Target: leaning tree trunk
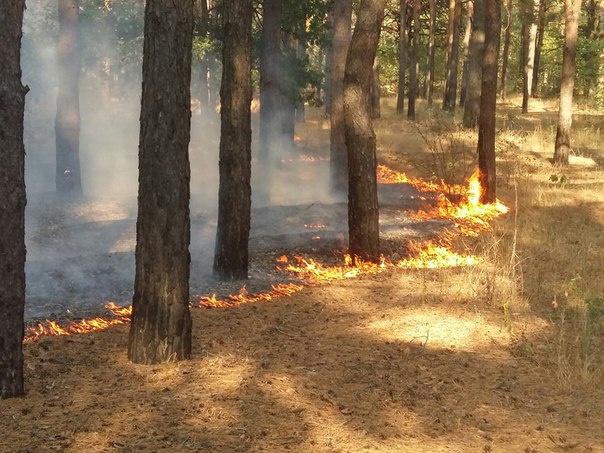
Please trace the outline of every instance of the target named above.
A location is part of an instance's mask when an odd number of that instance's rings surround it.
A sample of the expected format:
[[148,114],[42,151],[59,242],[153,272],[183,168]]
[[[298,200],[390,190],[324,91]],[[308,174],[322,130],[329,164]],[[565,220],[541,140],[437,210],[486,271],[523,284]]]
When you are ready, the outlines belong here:
[[456,103],[457,83],[457,76],[459,45],[459,32],[461,13],[461,0],[450,0],[449,7],[449,18],[446,73],[445,88],[443,103],[443,109],[447,111],[454,112]]
[[426,96],[429,106],[432,105],[434,78],[435,54],[435,40],[436,18],[436,0],[429,0],[430,14],[429,36],[428,51],[428,60],[426,76]]
[[25,154],[23,138],[23,124],[26,88],[22,87],[20,59],[23,13],[25,6],[25,0],[4,1],[0,6],[0,62],[0,151],[0,230],[0,399],[24,395],[23,372],[23,353],[22,346],[24,329],[25,281],[25,227],[24,218],[26,199],[24,175],[24,164]]
[[535,56],[535,48],[537,28],[537,24],[535,18],[535,9],[538,9],[538,0],[534,0],[534,4],[530,5],[527,0],[525,15],[525,23],[523,28],[524,34],[523,49],[524,63],[523,72],[523,90],[522,113],[528,113],[528,104],[531,93]]
[[79,96],[80,57],[78,32],[79,12],[78,0],[59,0],[58,4],[59,18],[59,32],[57,49],[58,67],[58,80],[57,107],[55,123],[56,149],[56,171],[55,180],[57,192],[78,195],[82,195],[79,149],[80,123]]
[[406,58],[406,33],[407,11],[407,0],[400,0],[400,13],[399,36],[398,74],[397,103],[396,112],[402,116],[404,108],[404,100],[405,96],[404,92],[405,86]]
[[348,159],[345,141],[344,108],[343,99],[346,58],[351,37],[352,5],[352,0],[334,0],[331,75],[331,110],[330,121],[331,125],[330,136],[330,171],[331,191],[336,194],[346,194],[348,189]]
[[225,2],[223,12],[224,34],[222,62],[223,66],[221,94],[221,126],[219,164],[220,179],[218,219],[214,263],[214,273],[222,280],[245,279],[248,275],[248,248],[251,212],[251,116],[250,105],[252,96],[251,73],[251,44],[252,0]]
[[259,139],[259,168],[261,177],[256,199],[261,203],[266,203],[270,201],[270,193],[271,183],[270,176],[271,172],[270,168],[272,159],[275,158],[278,148],[278,141],[280,137],[281,125],[279,119],[279,112],[281,101],[281,67],[282,63],[281,44],[281,26],[283,6],[282,0],[263,0],[263,24],[261,40],[260,71],[260,116]]
[[467,91],[464,106],[463,126],[467,128],[475,128],[477,124],[480,108],[480,103],[482,72],[483,55],[485,35],[485,17],[484,4],[485,0],[475,0],[473,11],[473,22],[469,47],[469,52],[467,72]]
[[539,12],[537,34],[537,40],[535,48],[534,61],[534,66],[532,74],[531,94],[533,98],[537,97],[538,95],[539,69],[541,57],[541,52],[543,44],[546,20],[547,0],[540,0],[539,5]]
[[420,24],[419,21],[421,0],[413,0],[413,42],[411,48],[411,55],[409,69],[409,89],[408,112],[407,118],[410,120],[415,120],[416,108],[416,101],[418,94],[418,74],[417,74],[419,47],[419,28]]
[[572,118],[572,108],[575,70],[576,48],[578,32],[578,27],[581,4],[581,0],[564,0],[565,14],[565,43],[563,55],[563,63],[559,107],[558,122],[556,136],[554,158],[554,163],[564,165],[568,165],[569,161]]
[[349,204],[348,208],[349,250],[351,254],[366,260],[378,261],[380,256],[379,241],[379,216],[376,174],[376,140],[372,125],[370,103],[370,89],[372,73],[372,63],[376,53],[385,6],[385,0],[361,0],[356,23],[347,58],[344,83],[344,107],[346,142],[348,151],[349,173]]
[[188,152],[190,136],[190,92],[193,19],[193,1],[146,0],[139,148],[139,182],[135,280],[132,317],[127,355],[135,363],[152,364],[189,358],[191,351],[191,319],[189,311],[190,233],[189,201],[190,197],[190,170]]
[[474,1],[472,0],[467,2],[466,9],[467,9],[466,16],[466,26],[463,43],[464,47],[464,57],[462,69],[462,76],[460,94],[460,106],[464,106],[466,95],[467,87],[469,56],[470,58],[470,40],[472,32],[474,9]]
[[496,111],[498,68],[498,59],[500,42],[501,20],[501,0],[486,0],[485,23],[485,36],[482,71],[482,78],[478,141],[478,152],[480,179],[482,189],[480,202],[485,203],[491,203],[496,201],[496,174],[495,153]]
[[502,100],[505,100],[506,96],[506,82],[507,72],[509,60],[512,21],[511,17],[512,11],[512,0],[505,0],[506,14],[507,19],[506,24],[505,31],[504,46],[502,58],[501,83],[500,86],[500,95]]

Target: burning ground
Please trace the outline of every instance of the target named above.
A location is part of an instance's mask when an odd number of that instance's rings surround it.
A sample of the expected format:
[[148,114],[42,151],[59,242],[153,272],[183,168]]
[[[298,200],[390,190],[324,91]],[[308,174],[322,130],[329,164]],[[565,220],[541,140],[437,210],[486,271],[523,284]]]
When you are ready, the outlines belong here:
[[[228,308],[194,311],[194,358],[178,364],[149,367],[130,364],[126,358],[127,326],[117,326],[83,335],[45,337],[25,345],[27,398],[2,402],[0,451],[396,451],[602,451],[604,418],[600,354],[589,354],[589,348],[572,349],[582,318],[569,305],[581,293],[603,294],[597,270],[602,268],[602,198],[589,187],[603,187],[602,174],[582,169],[568,174],[578,185],[563,188],[548,183],[548,163],[519,153],[511,157],[525,166],[517,177],[519,201],[515,203],[513,185],[500,191],[513,212],[490,222],[488,230],[464,216],[463,195],[452,191],[445,201],[436,192],[420,193],[411,183],[381,184],[383,245],[386,259],[380,267],[348,266],[341,251],[343,205],[326,201],[257,208],[252,243],[254,259],[248,292],[279,295],[280,283],[299,285],[290,296],[244,305],[225,296],[241,289],[212,283],[191,292],[230,303]],[[119,209],[98,203],[95,208],[74,205],[69,215],[83,222],[72,230],[39,228],[41,243],[64,243],[66,257],[54,268],[66,269],[70,262],[90,263],[126,260],[133,241],[133,216],[126,205]],[[404,159],[417,159],[421,145],[413,131],[401,127],[395,152],[385,145],[385,133],[378,129],[381,160],[394,169],[412,168]],[[420,256],[427,239],[477,263],[469,266],[404,266],[412,256]],[[194,207],[193,259],[197,250],[212,255],[198,231],[213,235],[212,212]],[[91,244],[86,250],[52,236],[70,230],[69,238],[85,237]],[[123,226],[121,235],[94,233],[105,221]],[[557,288],[553,278],[563,280],[562,269],[585,278]],[[318,134],[311,120],[301,134],[303,144]],[[101,307],[111,297],[98,294],[83,306]],[[597,331],[591,337],[591,351],[601,351],[602,337]],[[514,243],[522,259],[522,266],[509,266]],[[560,201],[582,198],[575,210]],[[573,238],[579,235],[584,241],[550,241],[554,237]],[[108,245],[106,256],[95,251],[100,244]],[[468,236],[468,231],[478,227],[479,236]],[[324,278],[329,284],[316,284],[315,278]],[[563,315],[565,331],[557,329]]]

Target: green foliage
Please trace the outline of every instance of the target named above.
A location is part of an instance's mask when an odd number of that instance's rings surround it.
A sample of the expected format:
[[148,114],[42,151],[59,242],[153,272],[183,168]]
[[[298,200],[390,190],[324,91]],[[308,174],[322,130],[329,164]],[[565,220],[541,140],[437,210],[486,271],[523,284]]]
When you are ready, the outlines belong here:
[[568,180],[568,178],[564,175],[559,175],[553,174],[549,176],[549,181],[554,184],[557,184],[561,186],[565,184]]

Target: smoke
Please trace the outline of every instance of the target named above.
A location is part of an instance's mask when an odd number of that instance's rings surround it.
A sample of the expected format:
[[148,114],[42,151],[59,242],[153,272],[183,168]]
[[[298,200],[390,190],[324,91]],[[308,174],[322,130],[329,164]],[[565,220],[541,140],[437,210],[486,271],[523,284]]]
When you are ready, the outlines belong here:
[[[27,205],[26,218],[27,272],[27,293],[26,314],[27,318],[74,313],[80,315],[100,309],[109,300],[130,303],[133,287],[137,189],[138,185],[138,150],[142,54],[143,2],[80,2],[79,43],[82,65],[80,76],[80,154],[83,200],[63,198],[55,192],[55,121],[58,78],[56,45],[58,33],[57,0],[28,0],[24,20],[22,54],[23,82],[31,88],[26,98],[25,124]],[[193,109],[190,151],[191,171],[191,293],[207,294],[215,283],[211,278],[218,200],[218,160],[220,117],[213,109],[200,109],[196,94],[199,65],[193,65]],[[301,160],[299,155],[317,151],[297,145],[280,155],[274,156],[269,169],[271,173],[270,202],[273,206],[331,203],[328,186],[328,165],[324,162],[318,164]],[[253,209],[252,238],[288,233],[288,224],[280,224],[276,215],[274,225],[267,225],[266,209],[254,198]],[[258,144],[257,115],[254,115],[252,180],[254,193],[264,183],[257,164]],[[322,149],[320,155],[327,156],[327,149]]]

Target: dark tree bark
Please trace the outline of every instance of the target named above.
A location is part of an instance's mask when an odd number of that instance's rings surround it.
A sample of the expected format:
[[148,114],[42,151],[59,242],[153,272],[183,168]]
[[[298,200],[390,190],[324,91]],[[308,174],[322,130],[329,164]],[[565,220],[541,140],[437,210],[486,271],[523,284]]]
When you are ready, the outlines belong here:
[[596,38],[596,23],[598,15],[597,6],[597,0],[587,0],[585,8],[586,12],[586,16],[585,33],[588,37],[592,38]]
[[[202,111],[210,113],[211,106],[210,105],[210,90],[208,74],[209,68],[209,56],[205,56],[201,59],[200,66],[201,87],[200,92],[200,102]],[[195,0],[197,4],[195,9],[198,13],[197,22],[197,32],[200,37],[205,38],[208,33],[209,13],[207,0]]]
[[534,62],[534,66],[532,74],[531,94],[535,99],[538,95],[539,69],[545,29],[546,22],[547,0],[539,0],[539,9],[537,33],[537,39],[535,47]]
[[371,87],[371,114],[373,119],[380,118],[381,114],[380,102],[381,98],[380,73],[380,65],[379,58],[376,54],[373,65]]
[[435,56],[435,40],[436,18],[436,0],[429,0],[430,14],[429,39],[428,48],[428,60],[426,76],[426,97],[430,107],[432,104],[433,95]]
[[25,278],[25,228],[24,217],[26,201],[24,174],[24,164],[25,154],[23,138],[23,125],[26,88],[21,85],[21,75],[20,56],[24,0],[11,0],[0,4],[0,70],[0,264],[0,399],[24,395],[23,372],[23,355],[22,346],[24,330]]
[[193,21],[193,0],[146,0],[145,19],[139,149],[139,182],[135,282],[128,354],[129,359],[136,363],[152,364],[189,358],[191,351],[191,319],[189,311],[190,233],[189,201],[190,197],[190,170],[188,152],[190,136],[190,92]]
[[221,93],[221,125],[219,170],[220,176],[218,221],[214,262],[214,273],[222,280],[245,279],[248,275],[248,248],[251,212],[251,118],[250,105],[252,96],[251,73],[251,44],[252,0],[239,0],[225,3],[223,13],[224,30],[223,53],[223,67]]
[[409,69],[409,89],[408,112],[407,118],[410,120],[415,120],[416,100],[418,93],[418,77],[417,73],[419,48],[419,30],[420,24],[419,20],[420,14],[421,0],[413,0],[413,42],[411,48],[411,55]]
[[485,35],[485,17],[484,4],[486,0],[474,0],[473,18],[471,36],[469,46],[469,54],[467,72],[467,92],[464,107],[463,126],[467,128],[475,128],[477,124],[480,108],[480,103],[482,72],[483,55]]
[[466,2],[466,25],[463,42],[464,46],[464,59],[462,69],[462,76],[460,94],[460,106],[464,106],[466,97],[468,73],[468,68],[470,53],[470,40],[472,32],[474,9],[474,1],[473,0]]
[[524,33],[523,38],[523,65],[523,92],[522,113],[528,113],[528,104],[531,93],[535,56],[535,47],[537,28],[537,24],[535,18],[535,9],[538,9],[538,0],[531,4],[529,0],[525,0],[525,10],[523,13],[523,21],[524,19],[523,29]]
[[506,92],[507,72],[509,60],[509,53],[511,36],[512,12],[512,0],[505,0],[505,4],[506,14],[507,19],[505,25],[505,31],[504,46],[502,58],[502,66],[501,75],[500,94],[503,101],[506,97]]
[[279,113],[281,101],[281,74],[282,70],[281,35],[281,26],[283,5],[281,0],[263,0],[263,25],[261,39],[260,72],[260,116],[259,139],[259,169],[262,182],[257,189],[257,198],[260,203],[266,203],[270,201],[270,164],[278,149],[278,142],[280,138],[281,124],[279,120]]
[[404,107],[405,89],[406,58],[406,35],[407,13],[407,0],[400,0],[400,13],[399,36],[399,47],[398,64],[399,68],[398,75],[397,100],[397,109],[396,107],[397,114],[403,114]]
[[578,28],[581,4],[581,0],[564,0],[565,18],[565,42],[563,56],[563,63],[559,107],[558,122],[556,136],[554,158],[554,163],[564,165],[568,165],[571,148],[570,144],[572,120],[572,109],[574,82],[576,61],[576,48],[578,32]]
[[483,59],[481,95],[478,137],[478,153],[481,189],[481,203],[491,203],[496,201],[496,175],[495,152],[496,117],[497,84],[498,76],[498,59],[500,43],[501,19],[501,0],[485,0],[485,35]]
[[344,93],[344,78],[346,59],[351,37],[352,5],[352,0],[334,0],[333,25],[332,58],[331,69],[331,110],[330,121],[331,125],[330,138],[330,178],[332,191],[336,194],[346,194],[348,189],[348,159],[345,138],[344,111],[343,97]]
[[454,112],[456,103],[457,89],[457,75],[459,47],[459,32],[461,12],[461,0],[450,0],[449,7],[449,20],[447,48],[447,61],[446,72],[445,89],[443,103],[443,109],[447,111]]
[[376,53],[385,6],[385,0],[361,0],[356,23],[347,58],[344,82],[344,108],[346,143],[348,151],[349,173],[348,221],[349,231],[349,252],[366,260],[378,261],[380,256],[379,241],[379,215],[376,174],[376,140],[372,124],[370,106],[370,90],[372,71],[372,63]]
[[56,145],[56,174],[55,179],[57,192],[78,195],[82,195],[79,149],[80,123],[79,94],[80,59],[78,26],[79,18],[78,0],[58,0],[59,31],[57,51],[58,65],[58,80],[57,107],[55,123]]

